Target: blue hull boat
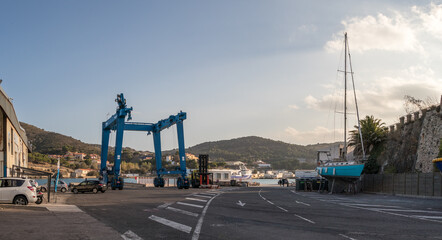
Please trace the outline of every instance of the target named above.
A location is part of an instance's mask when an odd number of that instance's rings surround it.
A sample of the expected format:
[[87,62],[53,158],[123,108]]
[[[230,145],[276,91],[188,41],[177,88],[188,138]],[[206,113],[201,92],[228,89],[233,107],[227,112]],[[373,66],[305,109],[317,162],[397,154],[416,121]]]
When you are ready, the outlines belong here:
[[359,178],[361,175],[364,168],[364,164],[353,164],[345,162],[339,163],[331,163],[323,165],[320,166],[316,168],[318,174],[324,177],[336,177],[355,178]]

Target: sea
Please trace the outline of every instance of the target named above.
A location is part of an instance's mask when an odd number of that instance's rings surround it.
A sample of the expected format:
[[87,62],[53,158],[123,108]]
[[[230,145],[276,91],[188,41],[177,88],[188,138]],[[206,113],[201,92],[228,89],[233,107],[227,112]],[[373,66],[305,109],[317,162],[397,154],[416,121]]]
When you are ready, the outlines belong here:
[[[250,182],[256,182],[261,184],[259,185],[278,185],[278,183],[279,179],[251,179],[247,181]],[[86,180],[98,180],[98,178],[63,178],[62,180],[68,184],[73,183],[79,183]],[[137,182],[135,178],[124,178],[124,182],[127,183],[137,183]],[[47,179],[36,179],[36,180],[40,186],[41,185],[47,184]],[[169,183],[170,185],[174,185],[175,183],[175,179],[170,178],[172,179],[169,179]],[[295,182],[295,179],[288,179],[290,183]]]
[[[60,180],[62,180],[68,184],[68,185],[71,183],[79,183],[86,180],[98,180],[98,178],[64,178]],[[41,185],[47,184],[47,178],[45,179],[36,179],[36,180],[40,186]],[[124,182],[127,183],[137,183],[135,179],[133,178],[124,178]]]

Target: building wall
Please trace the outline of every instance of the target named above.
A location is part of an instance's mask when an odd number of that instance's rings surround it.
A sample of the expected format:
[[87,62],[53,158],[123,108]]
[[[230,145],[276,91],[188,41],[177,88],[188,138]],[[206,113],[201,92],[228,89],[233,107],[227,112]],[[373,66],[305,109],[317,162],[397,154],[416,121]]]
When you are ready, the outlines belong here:
[[6,138],[4,124],[5,126],[5,120],[4,113],[2,109],[0,109],[0,177],[3,177],[5,173],[4,164],[5,166],[4,160],[5,162],[5,146]]
[[[6,120],[1,122],[6,123],[4,127],[6,128],[6,135],[3,139],[5,144],[6,150],[6,154],[1,155],[6,156],[6,169],[3,169],[3,175],[10,176],[12,175],[12,168],[15,164],[15,166],[28,167],[28,149],[25,143],[11,122],[7,117]],[[2,118],[5,118],[4,114]],[[2,166],[5,166],[3,163]]]

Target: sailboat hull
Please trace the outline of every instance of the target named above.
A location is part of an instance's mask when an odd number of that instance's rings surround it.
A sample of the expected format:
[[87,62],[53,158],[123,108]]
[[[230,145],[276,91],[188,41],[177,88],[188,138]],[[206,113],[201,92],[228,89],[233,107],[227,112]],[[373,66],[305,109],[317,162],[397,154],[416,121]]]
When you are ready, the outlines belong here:
[[316,168],[318,174],[324,177],[342,177],[357,178],[361,176],[364,166],[364,164],[354,164],[350,165],[336,165],[324,166],[320,166]]

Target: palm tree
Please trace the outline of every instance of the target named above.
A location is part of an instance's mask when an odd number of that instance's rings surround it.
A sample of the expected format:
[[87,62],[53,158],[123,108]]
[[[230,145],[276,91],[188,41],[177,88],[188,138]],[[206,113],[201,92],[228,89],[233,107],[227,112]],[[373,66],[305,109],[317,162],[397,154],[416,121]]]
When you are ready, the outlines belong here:
[[[387,135],[387,129],[384,123],[379,119],[375,119],[374,116],[366,116],[365,119],[360,120],[361,131],[365,153],[368,154],[376,147],[381,145],[386,139]],[[349,146],[355,146],[355,153],[362,153],[361,141],[358,129],[358,126],[353,126],[357,129],[350,131]]]

